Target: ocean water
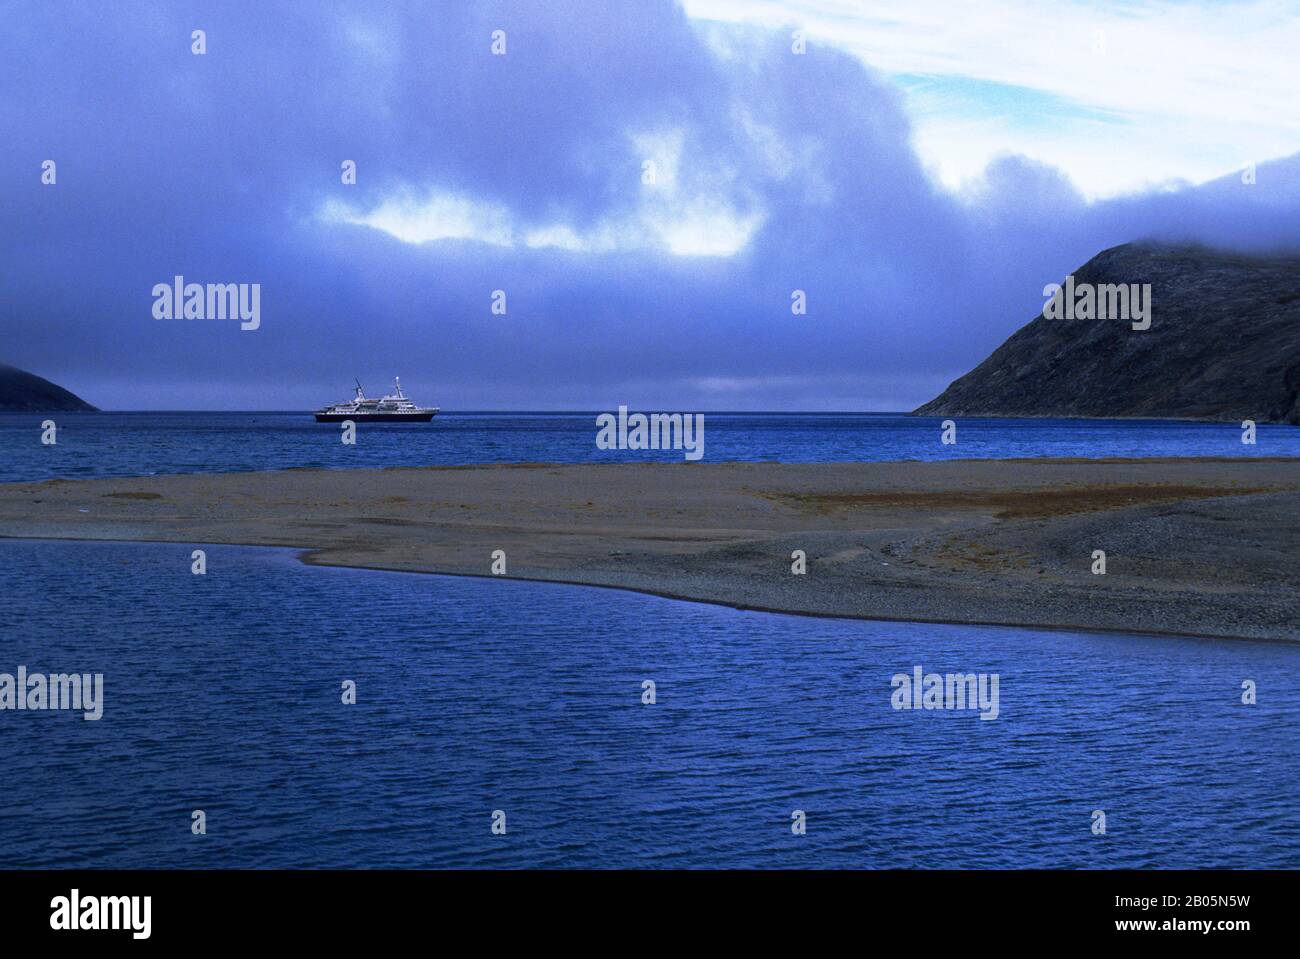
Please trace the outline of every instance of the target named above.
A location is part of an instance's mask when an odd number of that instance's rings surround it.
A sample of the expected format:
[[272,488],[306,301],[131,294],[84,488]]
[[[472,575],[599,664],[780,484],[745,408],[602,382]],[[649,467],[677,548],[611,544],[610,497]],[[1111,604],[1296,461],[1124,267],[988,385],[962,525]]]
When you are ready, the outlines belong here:
[[[0,712],[0,762],[6,785],[0,812],[0,865],[122,867],[1300,867],[1299,647],[1293,645],[805,618],[739,611],[589,587],[307,567],[288,550],[209,546],[207,576],[191,575],[190,545],[0,541],[0,672],[103,672],[104,716],[94,723],[67,712]],[[985,722],[976,711],[904,711],[891,708],[891,676],[924,670],[999,674],[999,717]],[[207,813],[207,835],[190,834],[194,809]],[[1240,703],[1245,679],[1257,683],[1258,704]],[[791,813],[805,811],[807,835],[791,834]],[[491,834],[493,810],[506,813],[506,835]],[[357,683],[356,705],[341,702],[343,680]],[[1107,816],[1107,834],[1092,835],[1092,812]],[[646,679],[657,683],[655,705],[641,703]]]
[[[517,413],[443,413],[430,424],[361,424],[355,446],[341,444],[339,424],[317,424],[308,413],[152,413],[0,414],[0,482],[61,478],[304,468],[341,468],[513,462],[600,462],[683,459],[680,451],[602,451],[595,446],[595,414]],[[1238,425],[1149,421],[959,419],[956,446],[940,444],[941,419],[889,414],[799,414],[705,413],[705,462],[770,460],[796,462],[1060,456],[1300,456],[1300,427],[1259,425],[1256,445],[1243,445]],[[42,422],[55,421],[57,443],[42,445]]]

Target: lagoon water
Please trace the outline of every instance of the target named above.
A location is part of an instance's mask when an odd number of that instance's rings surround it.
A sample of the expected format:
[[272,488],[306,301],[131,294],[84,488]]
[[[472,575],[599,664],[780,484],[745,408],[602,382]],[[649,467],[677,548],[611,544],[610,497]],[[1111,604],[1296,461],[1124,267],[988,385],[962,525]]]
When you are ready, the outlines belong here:
[[[0,712],[1,866],[182,867],[1300,867],[1299,648],[1293,645],[803,618],[741,611],[589,587],[307,567],[288,550],[208,546],[208,573],[191,575],[190,545],[0,541],[0,671],[103,672],[105,713],[97,723],[66,712]],[[918,665],[927,671],[999,673],[999,719],[983,722],[977,713],[891,709],[891,676]],[[194,809],[207,812],[207,835],[190,834]],[[506,812],[507,835],[491,835],[492,811]],[[1258,684],[1258,704],[1240,702],[1245,678]],[[807,813],[807,835],[789,830],[794,809]],[[341,682],[357,682],[357,704],[341,703]],[[1107,813],[1107,835],[1090,831],[1096,809]],[[646,678],[658,684],[655,705],[640,701]]]
[[[308,413],[150,413],[0,414],[0,482],[197,472],[518,462],[681,461],[681,451],[609,451],[596,448],[596,413],[443,413],[430,424],[361,424],[356,445],[342,445],[338,424],[317,424]],[[1056,456],[1300,456],[1300,427],[1260,424],[1255,445],[1244,445],[1238,424],[1149,421],[958,419],[957,445],[940,444],[941,419],[889,414],[797,414],[705,413],[705,462],[770,460],[796,462]],[[42,423],[51,418],[58,427],[56,445],[41,445]]]

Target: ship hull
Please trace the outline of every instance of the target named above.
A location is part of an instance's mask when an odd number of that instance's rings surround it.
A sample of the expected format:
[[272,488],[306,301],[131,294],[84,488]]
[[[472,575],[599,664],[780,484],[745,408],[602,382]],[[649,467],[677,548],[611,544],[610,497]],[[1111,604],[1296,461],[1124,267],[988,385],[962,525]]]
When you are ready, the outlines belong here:
[[429,422],[433,418],[437,411],[424,411],[417,413],[332,413],[318,412],[314,414],[316,422],[344,422],[350,420],[357,423],[366,422]]

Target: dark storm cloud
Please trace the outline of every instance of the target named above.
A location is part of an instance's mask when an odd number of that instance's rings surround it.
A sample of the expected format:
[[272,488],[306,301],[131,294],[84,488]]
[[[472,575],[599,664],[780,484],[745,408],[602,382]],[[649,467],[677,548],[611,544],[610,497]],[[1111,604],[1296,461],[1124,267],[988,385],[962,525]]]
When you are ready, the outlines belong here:
[[[1150,235],[1261,247],[1300,243],[1300,170],[1294,160],[1263,167],[1253,188],[1232,177],[1204,187],[1086,204],[1058,172],[1016,157],[996,162],[967,196],[937,190],[917,162],[898,92],[851,57],[821,46],[795,57],[786,35],[695,26],[671,3],[232,3],[137,5],[7,3],[0,38],[0,257],[0,357],[58,380],[105,407],[296,407],[334,399],[356,373],[373,382],[397,372],[423,397],[449,408],[648,405],[658,408],[896,408],[924,401],[1038,311],[1043,288],[1104,247]],[[363,215],[402,195],[417,201],[435,194],[459,197],[508,220],[512,246],[459,238],[408,244],[380,230],[323,216],[333,202]],[[647,136],[675,144],[675,205],[661,215],[757,224],[732,256],[673,255],[645,216],[641,178]],[[153,320],[151,288],[178,273],[197,281],[262,284],[262,329],[245,334],[235,324]],[[524,235],[559,224],[586,238],[614,230],[616,241],[584,251],[524,245]],[[58,185],[39,184],[42,160],[58,161]],[[793,289],[808,292],[808,316],[790,314]],[[339,183],[341,160],[358,162],[357,185]],[[508,292],[508,315],[490,314],[494,289]],[[190,31],[206,30],[207,55],[190,53]],[[508,55],[491,56],[491,33],[506,30]]]

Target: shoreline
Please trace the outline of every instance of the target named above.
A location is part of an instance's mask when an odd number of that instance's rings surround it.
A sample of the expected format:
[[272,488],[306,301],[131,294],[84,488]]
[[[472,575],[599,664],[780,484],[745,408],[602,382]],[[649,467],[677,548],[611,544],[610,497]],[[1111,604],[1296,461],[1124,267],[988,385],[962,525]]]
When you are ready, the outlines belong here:
[[[0,484],[0,537],[19,539],[87,540],[290,547],[309,565],[474,576],[614,588],[753,611],[822,617],[1219,639],[1300,640],[1300,458],[1167,458],[902,461],[828,464],[514,464],[369,470],[289,470]],[[1107,550],[1106,575],[1091,573],[1093,548]],[[506,552],[507,571],[498,578],[489,569],[495,549]],[[792,552],[805,551],[806,573],[792,574]]]
[[[721,599],[702,599],[646,588],[557,579],[483,573],[409,569],[369,565],[349,565],[315,562],[311,557],[316,550],[309,548],[248,543],[214,543],[192,542],[184,545],[199,548],[215,546],[257,550],[282,550],[292,553],[294,561],[313,568],[514,582],[614,591],[654,597],[675,602],[693,603],[755,613],[803,618],[924,625],[985,627],[1003,629],[1077,633],[1101,636],[1127,636],[1137,638],[1185,639],[1254,643],[1290,646],[1300,644],[1299,639],[1255,637],[1202,633],[1058,625],[1027,625],[1019,623],[963,620],[934,620],[818,612],[804,612],[737,604]],[[19,537],[0,534],[0,541],[19,543],[118,544],[139,544],[156,546],[181,545],[178,540],[120,539],[96,539],[53,537]]]

